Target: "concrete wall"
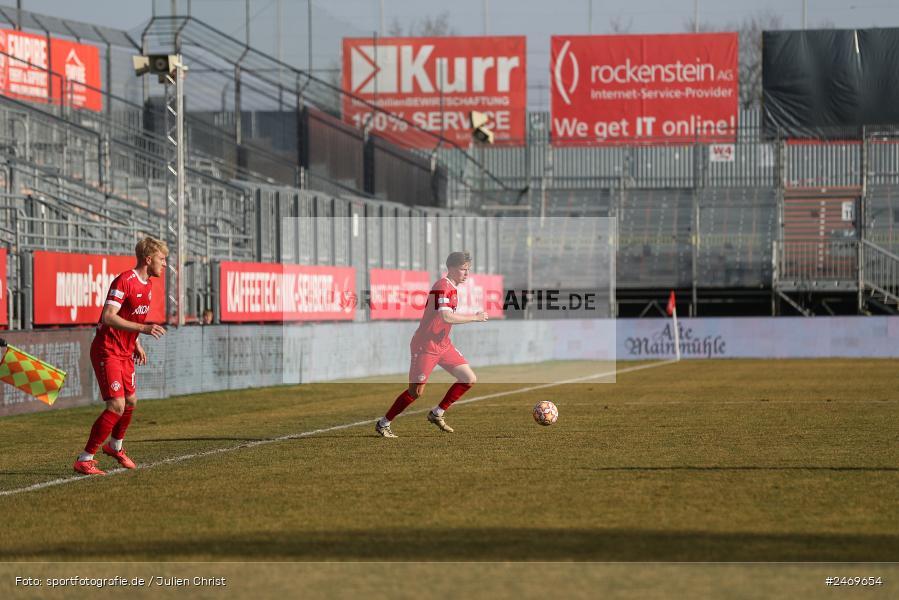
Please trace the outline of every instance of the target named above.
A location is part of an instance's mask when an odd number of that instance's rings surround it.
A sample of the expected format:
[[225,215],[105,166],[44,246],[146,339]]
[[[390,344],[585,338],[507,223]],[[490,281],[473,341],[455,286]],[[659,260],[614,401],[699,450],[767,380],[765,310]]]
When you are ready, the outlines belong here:
[[[361,323],[326,323],[299,325],[250,325],[194,326],[172,331],[160,341],[145,339],[150,364],[137,370],[138,393],[141,398],[158,398],[182,394],[403,373],[408,369],[408,342],[416,326],[415,322],[381,322]],[[786,358],[851,357],[899,358],[899,317],[761,318],[681,319],[681,347],[685,359],[720,358]],[[565,320],[551,321],[497,321],[454,328],[453,341],[475,367],[572,359],[602,360],[628,360],[674,358],[673,332],[670,320]],[[53,409],[81,405],[98,400],[93,373],[87,356],[94,329],[69,329],[39,332],[11,332],[3,334],[7,341],[69,372],[67,383]],[[49,408],[7,385],[0,385],[0,416],[42,410]]]

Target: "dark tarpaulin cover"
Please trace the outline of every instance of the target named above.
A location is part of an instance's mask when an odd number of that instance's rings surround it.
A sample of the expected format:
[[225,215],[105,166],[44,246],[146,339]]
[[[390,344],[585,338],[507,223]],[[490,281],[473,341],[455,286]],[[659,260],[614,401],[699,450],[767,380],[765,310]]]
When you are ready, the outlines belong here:
[[781,31],[764,32],[762,62],[764,128],[767,136],[781,135],[792,138],[842,139],[861,136],[862,126],[899,124],[899,28],[878,29]]

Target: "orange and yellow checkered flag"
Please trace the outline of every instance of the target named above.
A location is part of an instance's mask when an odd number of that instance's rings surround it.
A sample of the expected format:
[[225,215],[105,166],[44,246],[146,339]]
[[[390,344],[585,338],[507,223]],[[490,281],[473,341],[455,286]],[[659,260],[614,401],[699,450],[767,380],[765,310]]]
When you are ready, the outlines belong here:
[[12,346],[6,346],[0,339],[0,354],[3,358],[0,362],[0,381],[11,385],[51,406],[55,401],[59,392],[64,384],[66,372],[56,368]]

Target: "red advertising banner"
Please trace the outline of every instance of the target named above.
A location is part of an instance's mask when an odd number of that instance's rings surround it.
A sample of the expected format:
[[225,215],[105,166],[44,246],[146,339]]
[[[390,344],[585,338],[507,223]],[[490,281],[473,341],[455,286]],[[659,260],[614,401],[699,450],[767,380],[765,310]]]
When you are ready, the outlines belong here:
[[[343,38],[343,90],[349,93],[343,98],[343,119],[357,127],[370,127],[380,135],[406,147],[431,148],[436,147],[440,135],[464,147],[471,143],[469,111],[479,111],[487,114],[497,143],[522,145],[525,139],[526,107],[526,38],[522,36],[494,36],[488,37]],[[382,113],[373,113],[371,107],[355,98],[361,99],[401,118],[397,119]],[[430,136],[410,127],[407,122],[434,134]]]
[[431,284],[429,272],[425,271],[393,270],[385,269],[369,269],[370,305],[370,315],[372,320],[383,319],[389,319],[416,320],[420,319],[428,301]]
[[0,30],[0,93],[14,98],[47,103],[49,88],[49,54],[47,37],[13,30]]
[[8,252],[5,247],[0,247],[0,325],[8,325],[9,321],[8,308],[8,296],[9,292],[8,281],[8,272],[7,268]]
[[354,320],[357,301],[355,289],[355,269],[350,267],[310,266],[267,263],[222,262],[219,267],[220,281],[220,321],[225,322],[298,321],[315,320]]
[[551,41],[552,133],[554,145],[626,142],[682,143],[695,141],[726,142],[734,140],[738,113],[738,33],[700,33],[695,34],[582,36],[553,36]]
[[53,72],[62,74],[62,85],[54,88],[54,102],[67,106],[98,111],[102,111],[101,78],[99,51],[97,47],[53,38],[51,46]]
[[458,286],[458,305],[457,312],[465,314],[475,313],[481,311],[486,311],[490,318],[500,318],[504,317],[503,305],[504,295],[503,276],[477,273],[469,276],[468,280]]
[[100,59],[98,47],[50,37],[49,44],[46,36],[11,30],[0,30],[0,94],[23,100],[46,103],[51,99],[53,103],[98,111],[102,110]]
[[[35,251],[33,255],[34,297],[34,325],[60,325],[93,324],[98,322],[112,280],[121,273],[135,267],[135,256],[74,254],[43,251]],[[163,278],[153,278],[154,293],[147,321],[161,323],[165,321],[165,284]]]

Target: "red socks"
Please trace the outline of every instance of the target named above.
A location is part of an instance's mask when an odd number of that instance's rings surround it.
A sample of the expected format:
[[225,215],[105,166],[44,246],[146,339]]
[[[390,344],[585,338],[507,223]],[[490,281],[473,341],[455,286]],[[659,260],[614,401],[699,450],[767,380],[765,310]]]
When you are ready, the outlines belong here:
[[439,405],[441,409],[446,410],[455,402],[465,394],[472,386],[472,384],[462,383],[456,382],[448,390]]
[[397,397],[393,404],[387,412],[385,418],[389,421],[391,421],[416,400],[409,394],[408,390],[405,390]]
[[104,410],[96,420],[92,427],[88,441],[85,447],[85,452],[89,454],[95,454],[99,448],[108,437],[121,417],[117,414],[109,410]]
[[112,430],[112,437],[115,439],[120,440],[124,439],[127,429],[131,422],[134,410],[134,406],[130,405],[126,405],[123,413]]
[[[468,390],[472,388],[472,384],[462,383],[456,382],[448,390],[439,405],[441,409],[446,410],[455,402],[461,398]],[[405,389],[396,399],[385,415],[386,421],[391,421],[416,400]]]

